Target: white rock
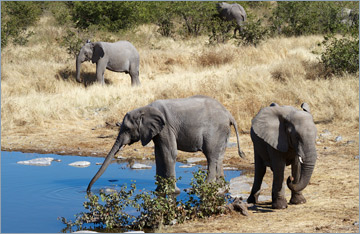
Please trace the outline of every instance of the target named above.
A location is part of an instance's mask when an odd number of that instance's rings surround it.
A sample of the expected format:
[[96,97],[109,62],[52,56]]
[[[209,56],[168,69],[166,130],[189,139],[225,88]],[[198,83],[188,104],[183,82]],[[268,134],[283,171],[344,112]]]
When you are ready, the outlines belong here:
[[90,166],[91,163],[87,161],[78,161],[68,164],[69,166],[78,167],[86,167]]
[[200,158],[195,157],[191,158],[188,158],[187,161],[188,165],[189,164],[197,162],[204,161],[207,159],[205,158]]
[[136,163],[132,165],[131,168],[132,169],[150,169],[153,167],[148,165],[137,163]]
[[44,158],[37,158],[29,160],[23,161],[19,161],[16,163],[21,164],[27,165],[42,166],[50,166],[52,161],[55,159],[50,157],[46,157]]
[[144,231],[130,231],[128,232],[123,232],[126,233],[144,233]]
[[190,168],[196,165],[194,164],[183,164],[185,165],[180,165],[179,168]]
[[223,170],[228,170],[228,171],[232,170],[233,171],[237,171],[238,169],[239,168],[231,167],[224,167]]

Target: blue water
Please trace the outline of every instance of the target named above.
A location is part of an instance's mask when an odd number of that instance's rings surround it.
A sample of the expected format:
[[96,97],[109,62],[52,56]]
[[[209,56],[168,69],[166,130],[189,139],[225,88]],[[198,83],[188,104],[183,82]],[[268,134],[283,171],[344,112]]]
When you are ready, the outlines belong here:
[[[31,153],[9,152],[1,151],[1,233],[59,233],[66,226],[56,218],[60,217],[64,217],[69,220],[74,220],[74,215],[85,210],[82,205],[85,200],[87,185],[100,167],[97,162],[103,163],[104,158],[71,156],[49,155]],[[126,165],[129,163],[125,162],[110,164],[106,171],[96,182],[92,187],[92,191],[98,191],[102,188],[120,187],[126,183],[129,187],[132,181],[136,181],[137,190],[141,189],[154,190],[156,186],[154,182],[155,172],[155,166],[152,162],[152,169],[140,170],[132,170]],[[197,166],[190,168],[179,168],[182,163],[177,163],[176,168],[176,173],[177,177],[182,176],[181,180],[177,182],[177,186],[182,190],[190,187],[190,182],[194,172],[198,170],[201,166]],[[50,166],[34,166],[17,164],[18,161],[29,160],[41,157],[51,157],[62,160],[58,162],[53,161]],[[91,162],[91,166],[84,168],[80,168],[69,166],[68,164],[76,161],[87,161]],[[228,182],[231,178],[241,175],[239,171],[225,171],[225,178]],[[182,191],[180,197],[187,195]]]

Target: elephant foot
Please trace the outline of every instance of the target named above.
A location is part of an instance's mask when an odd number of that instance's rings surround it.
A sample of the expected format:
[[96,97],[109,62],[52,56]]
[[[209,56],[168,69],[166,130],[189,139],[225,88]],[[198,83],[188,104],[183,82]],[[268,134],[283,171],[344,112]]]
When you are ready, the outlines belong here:
[[247,203],[251,203],[255,204],[258,203],[258,198],[260,194],[260,191],[259,191],[254,194],[251,193],[247,200]]
[[272,208],[275,209],[283,209],[287,208],[287,202],[285,198],[280,197],[278,198],[274,200],[273,200],[272,204]]
[[301,204],[306,203],[306,201],[305,197],[301,194],[292,194],[290,201],[291,204]]

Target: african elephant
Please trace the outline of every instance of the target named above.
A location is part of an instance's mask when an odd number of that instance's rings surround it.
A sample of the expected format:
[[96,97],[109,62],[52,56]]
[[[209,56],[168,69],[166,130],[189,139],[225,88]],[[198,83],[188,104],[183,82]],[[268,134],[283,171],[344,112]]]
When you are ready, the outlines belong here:
[[359,10],[346,8],[342,8],[338,15],[340,22],[340,23],[349,27],[354,26],[352,25],[358,26],[359,18]]
[[[240,149],[238,131],[236,121],[227,109],[219,102],[209,97],[203,96],[193,96],[188,98],[176,99],[158,100],[148,105],[131,111],[126,114],[122,122],[118,136],[111,150],[108,154],[103,164],[89,184],[87,189],[88,193],[95,182],[104,172],[117,152],[125,145],[130,145],[140,140],[144,147],[153,139],[155,150],[156,175],[166,178],[175,177],[175,166],[177,154],[177,150],[188,152],[193,152],[202,151],[205,155],[207,159],[208,171],[207,181],[212,181],[224,175],[222,162],[230,133],[230,126],[233,125],[236,133],[238,148],[238,153],[242,158],[244,154]],[[175,185],[176,193],[181,192]]]
[[237,26],[234,30],[234,35],[235,37],[236,33],[237,30],[242,31],[242,27],[245,21],[246,21],[247,15],[243,7],[237,3],[231,4],[224,2],[220,3],[217,3],[217,9],[221,17],[227,21],[230,21],[235,20],[237,24]]
[[302,190],[308,185],[314,169],[317,156],[316,148],[315,144],[317,132],[308,104],[304,103],[301,105],[302,111],[290,106],[283,106],[273,103],[268,107],[262,108],[252,121],[251,132],[251,137],[254,148],[255,172],[254,181],[251,193],[248,199],[248,203],[257,203],[257,199],[260,193],[261,184],[266,171],[266,167],[270,167],[273,173],[272,196],[272,208],[277,209],[282,209],[287,208],[287,202],[285,198],[284,173],[285,166],[291,165],[292,177],[288,176],[287,184],[291,192],[291,198],[290,203],[295,204],[305,203],[307,201],[302,194]]
[[112,43],[106,42],[98,42],[94,43],[87,40],[86,44],[82,47],[77,57],[76,62],[76,80],[81,83],[80,74],[80,70],[81,64],[85,61],[91,61],[92,63],[96,63],[96,71],[97,81],[102,84],[104,84],[104,75],[105,69],[116,72],[124,72],[131,75],[131,86],[140,85],[139,76],[139,54],[135,47],[131,43],[127,41],[120,41]]

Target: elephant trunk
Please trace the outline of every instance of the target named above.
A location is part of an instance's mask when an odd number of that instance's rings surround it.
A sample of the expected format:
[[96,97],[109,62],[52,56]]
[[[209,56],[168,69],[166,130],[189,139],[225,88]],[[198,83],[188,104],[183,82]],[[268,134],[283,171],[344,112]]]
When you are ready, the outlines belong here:
[[110,152],[109,152],[102,165],[96,174],[92,179],[87,188],[87,192],[89,193],[93,184],[95,183],[100,176],[104,173],[111,161],[114,157],[117,152],[123,147],[123,143],[121,141],[120,143],[119,137],[118,137]]
[[81,63],[83,62],[81,58],[80,57],[80,53],[76,60],[76,81],[80,83],[82,82],[80,78],[80,73]]
[[301,163],[300,178],[298,182],[299,183],[293,183],[292,178],[289,176],[287,180],[287,185],[289,189],[295,192],[299,192],[303,190],[309,183],[314,169],[317,157],[316,150],[314,149],[309,153],[305,153],[306,157],[307,156],[303,163]]

